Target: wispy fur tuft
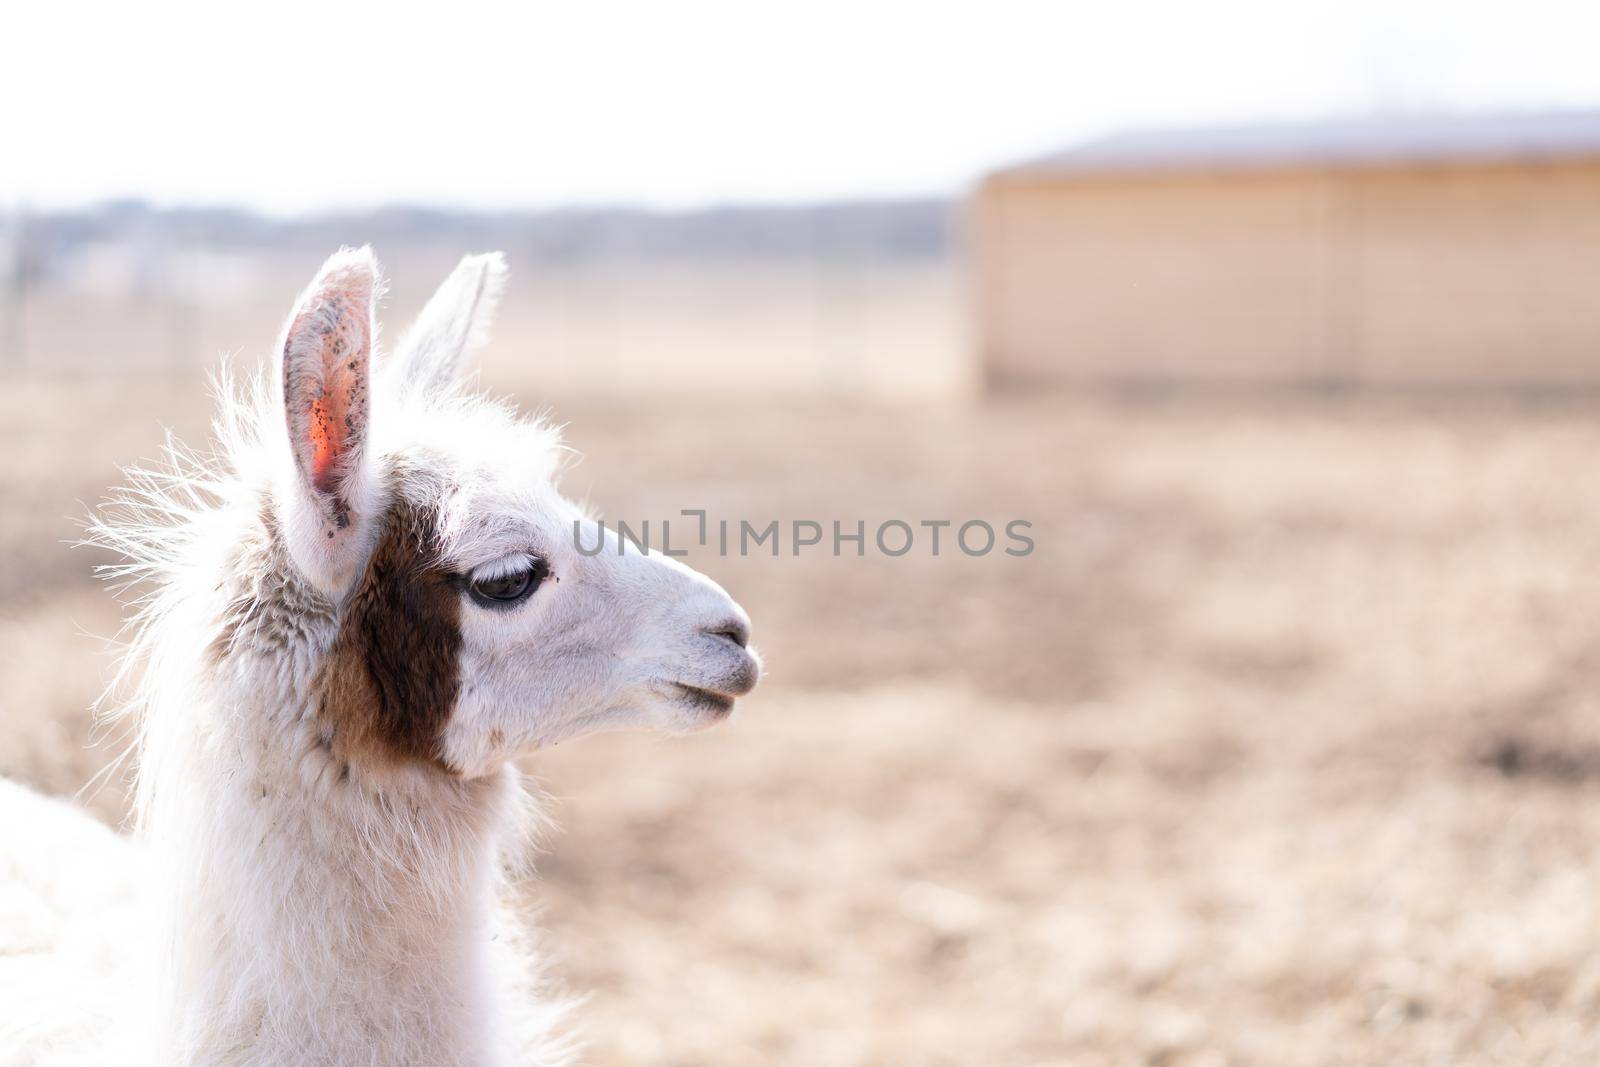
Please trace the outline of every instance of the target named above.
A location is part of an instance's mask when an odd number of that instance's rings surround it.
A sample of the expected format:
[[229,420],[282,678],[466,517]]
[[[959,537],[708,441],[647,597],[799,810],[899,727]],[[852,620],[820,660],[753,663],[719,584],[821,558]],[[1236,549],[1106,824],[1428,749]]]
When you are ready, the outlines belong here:
[[200,452],[168,432],[156,462],[123,468],[124,481],[87,521],[83,545],[110,551],[121,559],[96,568],[126,608],[116,669],[94,708],[101,723],[133,741],[128,753],[138,755],[134,816],[141,822],[159,776],[150,732],[164,695],[186,687],[178,681],[192,670],[197,618],[215,598],[222,553],[240,537],[245,517],[259,511],[261,492],[271,479],[270,420],[275,414],[275,392],[264,369],[240,382],[227,362],[209,378],[209,393],[215,403],[211,447]]

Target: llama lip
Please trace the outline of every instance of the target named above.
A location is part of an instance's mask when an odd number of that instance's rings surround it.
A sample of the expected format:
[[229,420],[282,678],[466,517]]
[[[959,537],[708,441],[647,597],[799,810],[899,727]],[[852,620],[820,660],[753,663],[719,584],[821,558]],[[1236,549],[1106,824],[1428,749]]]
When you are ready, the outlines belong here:
[[674,687],[686,697],[688,702],[700,709],[711,711],[720,716],[728,714],[734,706],[735,698],[724,694],[682,683],[673,683]]

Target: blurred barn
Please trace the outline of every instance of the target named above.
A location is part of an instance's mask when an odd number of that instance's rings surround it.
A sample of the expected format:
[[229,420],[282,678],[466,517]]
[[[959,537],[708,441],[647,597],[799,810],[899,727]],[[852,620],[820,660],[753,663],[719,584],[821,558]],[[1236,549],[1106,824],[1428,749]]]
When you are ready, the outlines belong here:
[[989,381],[998,386],[1195,383],[1562,387],[1600,384],[1600,111],[1495,116],[1385,119],[1121,134],[995,173],[981,183],[972,209],[980,342]]

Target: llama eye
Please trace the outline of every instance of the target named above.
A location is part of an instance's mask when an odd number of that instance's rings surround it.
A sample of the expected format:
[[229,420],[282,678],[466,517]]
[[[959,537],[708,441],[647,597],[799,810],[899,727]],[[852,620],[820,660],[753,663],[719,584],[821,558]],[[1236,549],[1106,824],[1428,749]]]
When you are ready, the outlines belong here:
[[519,602],[530,596],[544,578],[548,577],[548,565],[542,560],[533,560],[527,567],[504,574],[471,580],[468,587],[472,598],[484,606],[501,607]]

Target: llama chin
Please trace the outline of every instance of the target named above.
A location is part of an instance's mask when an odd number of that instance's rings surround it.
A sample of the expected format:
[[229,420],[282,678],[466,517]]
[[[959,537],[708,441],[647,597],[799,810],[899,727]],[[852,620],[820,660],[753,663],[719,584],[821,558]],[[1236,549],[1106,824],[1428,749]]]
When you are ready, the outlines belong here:
[[512,761],[558,740],[628,725],[687,731],[720,722],[760,676],[745,614],[718,585],[674,559],[625,545],[584,556],[568,535],[583,514],[554,487],[563,453],[554,431],[462,386],[462,364],[483,341],[506,274],[500,255],[466,257],[389,357],[378,351],[375,306],[384,286],[369,249],[333,255],[289,312],[272,374],[241,389],[222,382],[216,452],[201,457],[172,445],[166,469],[134,472],[92,535],[127,559],[111,575],[138,591],[123,671],[138,760],[134,834],[121,838],[70,807],[0,782],[0,822],[29,829],[7,841],[0,900],[20,902],[0,934],[0,1000],[21,1010],[0,1021],[0,1060],[25,1063],[298,1064],[556,1064],[568,1059],[559,998],[549,995],[525,936],[502,903],[503,872],[536,815]]

